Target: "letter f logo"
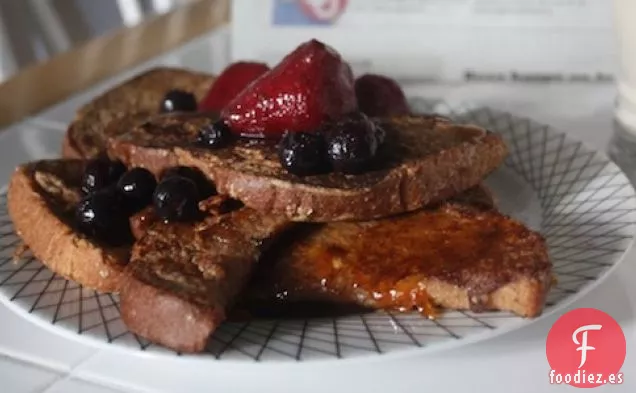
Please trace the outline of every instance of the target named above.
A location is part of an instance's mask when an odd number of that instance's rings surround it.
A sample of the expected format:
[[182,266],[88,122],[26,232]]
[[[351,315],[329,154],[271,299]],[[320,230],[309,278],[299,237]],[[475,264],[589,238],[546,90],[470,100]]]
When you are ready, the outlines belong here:
[[[578,368],[581,368],[585,364],[586,360],[587,350],[594,350],[597,348],[587,345],[588,341],[588,331],[593,330],[601,330],[602,325],[598,324],[596,325],[585,325],[580,327],[573,332],[572,339],[575,344],[580,345],[576,350],[581,352],[581,360],[580,364]],[[582,339],[580,343],[577,337],[582,332]]]

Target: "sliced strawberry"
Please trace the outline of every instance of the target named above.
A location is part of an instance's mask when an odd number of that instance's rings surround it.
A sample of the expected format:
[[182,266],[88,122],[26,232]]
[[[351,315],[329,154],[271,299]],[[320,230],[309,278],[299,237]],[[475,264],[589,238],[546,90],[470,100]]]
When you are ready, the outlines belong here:
[[256,137],[279,138],[285,131],[296,132],[301,131],[310,132],[316,130],[323,122],[334,119],[357,108],[352,72],[349,66],[334,49],[316,40],[312,40],[301,45],[288,55],[275,67],[246,88],[222,111],[222,116],[234,132],[244,136]]
[[237,62],[226,67],[212,85],[204,98],[199,104],[199,111],[212,111],[219,112],[248,85],[270,69],[265,63],[251,62]]
[[366,74],[356,79],[355,84],[355,90],[358,103],[360,110],[367,115],[373,117],[383,117],[407,114],[410,112],[403,91],[396,81],[388,77],[374,74]]

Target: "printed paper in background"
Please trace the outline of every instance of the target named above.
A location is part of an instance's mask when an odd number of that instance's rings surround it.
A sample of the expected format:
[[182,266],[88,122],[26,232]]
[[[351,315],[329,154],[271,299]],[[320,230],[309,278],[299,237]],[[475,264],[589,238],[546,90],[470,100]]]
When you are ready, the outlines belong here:
[[311,38],[323,40],[342,52],[353,64],[356,72],[381,72],[403,79],[446,81],[469,81],[609,82],[614,71],[614,37],[612,27],[612,2],[608,0],[258,0],[233,0],[232,59],[257,59],[274,63],[300,43]]

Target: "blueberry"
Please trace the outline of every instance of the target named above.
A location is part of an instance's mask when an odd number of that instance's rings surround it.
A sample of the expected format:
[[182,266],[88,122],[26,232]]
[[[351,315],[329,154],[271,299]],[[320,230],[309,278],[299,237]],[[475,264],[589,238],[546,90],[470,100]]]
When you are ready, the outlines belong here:
[[229,140],[231,135],[230,130],[226,123],[222,119],[212,124],[207,125],[201,128],[197,136],[197,145],[208,148],[219,148],[225,146]]
[[84,194],[89,194],[109,186],[118,181],[122,174],[126,171],[126,167],[119,161],[111,161],[99,158],[99,159],[91,160],[87,165],[83,174],[81,182],[81,188]]
[[189,221],[197,219],[199,215],[198,203],[200,199],[195,183],[191,180],[187,178],[179,176],[173,176],[164,180],[156,187],[153,198],[155,213],[162,219],[170,221]]
[[175,89],[169,91],[164,97],[161,103],[160,108],[160,113],[177,112],[191,112],[197,110],[197,104],[196,97],[191,93],[181,90]]
[[347,174],[358,174],[368,170],[376,154],[378,147],[378,137],[382,137],[384,133],[379,133],[375,124],[364,115],[360,114],[353,116],[347,117],[331,125],[326,131],[327,156],[335,171]]
[[76,225],[79,231],[89,237],[99,241],[102,241],[110,245],[116,246],[124,244],[131,239],[128,216],[123,205],[122,196],[115,187],[109,187],[95,192],[82,199],[77,206],[75,212],[75,219]]
[[386,133],[383,127],[382,127],[362,112],[356,111],[347,114],[336,122],[336,128],[350,127],[367,128],[372,129],[375,134],[378,145],[380,145],[384,143],[386,137]]
[[138,167],[130,170],[122,175],[117,184],[117,187],[124,198],[124,202],[130,214],[135,213],[151,203],[153,194],[157,184],[154,175],[149,171],[143,168]]
[[288,172],[300,176],[315,175],[328,172],[330,168],[325,156],[325,142],[322,135],[317,133],[287,132],[280,141],[278,153],[281,164]]
[[175,176],[184,177],[194,182],[197,188],[201,200],[217,194],[216,189],[214,184],[210,181],[207,178],[202,172],[195,168],[182,166],[167,168],[161,175],[161,179],[162,181]]

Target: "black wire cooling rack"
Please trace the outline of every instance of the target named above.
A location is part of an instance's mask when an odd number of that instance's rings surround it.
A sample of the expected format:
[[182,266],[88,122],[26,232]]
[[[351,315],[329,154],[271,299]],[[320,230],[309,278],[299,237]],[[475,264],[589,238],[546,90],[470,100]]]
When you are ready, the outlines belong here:
[[[604,156],[546,126],[487,108],[450,108],[442,103],[416,101],[412,104],[421,111],[429,112],[433,109],[457,120],[477,124],[502,135],[510,148],[510,154],[505,163],[503,182],[508,175],[524,183],[536,201],[536,210],[512,203],[513,209],[523,210],[539,222],[539,229],[546,239],[558,282],[547,298],[547,310],[557,307],[603,277],[620,259],[631,244],[636,226],[636,200],[630,183],[618,167]],[[337,359],[384,354],[416,348],[424,350],[479,340],[522,325],[525,321],[508,313],[498,312],[477,313],[467,312],[448,312],[436,320],[430,320],[413,313],[376,312],[329,318],[282,320],[254,320],[242,323],[225,323],[213,335],[203,356],[215,359],[258,361]],[[148,352],[175,354],[129,332],[120,319],[118,295],[97,293],[56,275],[27,253],[18,260],[14,260],[15,249],[20,244],[7,213],[5,193],[0,194],[0,298],[40,323],[51,325],[68,334],[75,334],[100,342]],[[503,201],[508,197],[495,190],[496,196]]]

